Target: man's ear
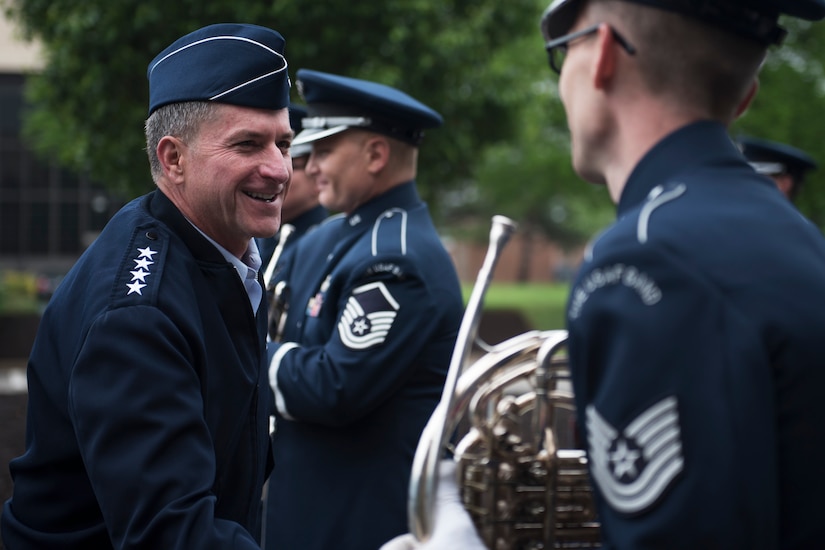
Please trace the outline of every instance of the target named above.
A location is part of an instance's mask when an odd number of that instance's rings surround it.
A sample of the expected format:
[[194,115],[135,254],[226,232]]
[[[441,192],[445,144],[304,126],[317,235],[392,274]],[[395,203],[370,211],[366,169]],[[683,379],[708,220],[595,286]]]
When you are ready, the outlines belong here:
[[617,51],[615,39],[610,28],[607,24],[602,24],[599,28],[597,36],[598,43],[597,48],[598,48],[594,75],[594,86],[598,89],[605,89],[609,84],[614,74],[617,61]]
[[790,174],[785,173],[773,177],[773,179],[780,190],[784,195],[790,199],[794,196],[793,190],[795,182]]
[[157,155],[164,175],[171,183],[181,183],[183,179],[186,145],[179,139],[172,136],[164,136],[159,142],[157,146]]
[[369,137],[366,141],[364,149],[367,156],[367,171],[374,174],[381,171],[389,163],[391,152],[391,146],[387,138],[379,135]]

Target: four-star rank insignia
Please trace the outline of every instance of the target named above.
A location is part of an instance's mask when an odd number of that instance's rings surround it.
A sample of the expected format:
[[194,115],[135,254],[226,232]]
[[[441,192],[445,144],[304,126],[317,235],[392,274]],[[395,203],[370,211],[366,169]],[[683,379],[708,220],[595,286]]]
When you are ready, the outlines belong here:
[[344,345],[351,349],[362,350],[383,343],[394,321],[400,306],[387,289],[383,282],[374,282],[355,288],[348,300],[344,311],[339,321],[338,328],[340,337]]
[[153,303],[157,298],[159,285],[162,278],[165,263],[164,259],[167,251],[167,240],[152,226],[143,226],[135,228],[132,239],[123,249],[123,254],[119,262],[114,291],[111,296],[111,303],[112,307],[128,306]]
[[135,293],[142,295],[142,290],[146,285],[146,277],[151,275],[151,265],[154,264],[153,257],[157,252],[148,247],[137,249],[138,253],[137,257],[133,259],[135,264],[134,268],[130,273],[132,276],[131,282],[127,283],[127,295]]
[[672,396],[660,401],[643,412],[622,430],[616,429],[607,422],[592,404],[586,408],[588,444],[593,478],[607,502],[617,512],[628,514],[643,512],[656,502],[684,468],[680,427],[676,398]]

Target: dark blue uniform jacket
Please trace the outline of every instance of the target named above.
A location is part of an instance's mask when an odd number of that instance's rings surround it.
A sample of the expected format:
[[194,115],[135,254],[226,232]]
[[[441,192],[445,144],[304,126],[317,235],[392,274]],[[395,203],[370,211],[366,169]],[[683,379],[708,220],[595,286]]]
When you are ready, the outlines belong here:
[[298,242],[291,268],[292,301],[283,345],[270,345],[276,377],[277,425],[273,442],[275,465],[269,488],[267,547],[310,550],[373,550],[394,536],[407,531],[406,504],[411,463],[421,431],[439,399],[464,307],[455,269],[434,228],[425,204],[419,198],[411,181],[377,197],[348,216],[330,218]]
[[754,173],[718,123],[699,122],[678,130],[656,145],[633,170],[618,204],[618,221],[591,244],[568,301],[570,352],[579,419],[589,450],[591,472],[599,493],[599,509],[608,548],[729,549],[820,548],[825,542],[825,316],[825,242],[819,230],[801,216],[768,179]]
[[156,191],[129,204],[118,213],[64,279],[45,311],[28,365],[29,405],[25,455],[11,462],[15,493],[2,512],[2,534],[8,550],[40,548],[58,549],[147,548],[170,550],[257,548],[254,534],[259,515],[261,489],[267,466],[269,393],[265,364],[265,300],[255,316],[236,270],[179,212],[162,193]]

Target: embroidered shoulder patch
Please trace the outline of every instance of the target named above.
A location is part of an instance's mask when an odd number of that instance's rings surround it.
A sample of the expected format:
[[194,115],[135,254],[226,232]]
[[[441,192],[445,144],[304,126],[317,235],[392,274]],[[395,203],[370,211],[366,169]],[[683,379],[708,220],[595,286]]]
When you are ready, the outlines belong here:
[[676,397],[670,396],[655,404],[638,416],[623,430],[619,431],[608,423],[592,404],[586,408],[588,444],[593,478],[609,505],[618,512],[630,514],[642,512],[652,506],[661,496],[683,469],[684,463]]
[[351,349],[362,350],[383,343],[394,321],[400,306],[382,282],[374,282],[356,288],[352,291],[338,325],[339,334],[344,345]]

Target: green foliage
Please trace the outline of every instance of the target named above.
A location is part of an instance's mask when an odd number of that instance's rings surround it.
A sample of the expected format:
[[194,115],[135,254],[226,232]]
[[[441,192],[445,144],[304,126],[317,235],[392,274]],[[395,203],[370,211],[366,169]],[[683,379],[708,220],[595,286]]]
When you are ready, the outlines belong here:
[[733,130],[734,135],[744,134],[785,143],[801,149],[818,161],[819,169],[809,174],[800,194],[795,201],[800,210],[820,227],[825,228],[825,148],[819,116],[825,111],[825,58],[821,55],[825,48],[825,25],[787,19],[784,24],[790,31],[783,47],[771,51],[761,74],[759,91],[750,108],[735,124]]
[[27,272],[11,271],[0,272],[0,312],[7,313],[31,313],[39,311],[40,307],[40,303],[37,296],[37,279],[35,275]]
[[515,135],[510,112],[517,95],[506,92],[520,83],[507,63],[488,64],[505,43],[526,31],[538,36],[537,20],[541,12],[535,0],[512,0],[505,4],[492,0],[393,0],[381,3],[333,1],[310,3],[293,0],[272,2],[124,0],[116,3],[101,0],[8,0],[10,14],[21,24],[25,32],[43,42],[47,58],[46,70],[31,80],[28,97],[34,107],[26,122],[26,135],[38,151],[57,158],[71,169],[90,172],[92,178],[110,187],[136,194],[150,187],[142,130],[148,98],[145,73],[148,62],[172,40],[205,24],[239,20],[273,27],[285,35],[291,76],[302,67],[380,81],[403,89],[443,113],[446,125],[429,133],[422,149],[420,177],[422,193],[437,209],[440,193],[471,175],[479,147],[492,140]]
[[[511,284],[493,283],[489,287],[484,299],[484,310],[504,310],[508,309],[520,311],[530,323],[532,328],[540,330],[560,329],[565,328],[565,307],[570,288],[568,284]],[[464,285],[462,289],[466,304],[472,291],[472,285]]]
[[[550,0],[386,0],[378,4],[367,2],[277,0],[273,2],[123,0],[117,3],[100,0],[5,0],[13,17],[46,47],[47,65],[41,75],[31,78],[26,134],[36,149],[75,170],[84,171],[110,188],[136,194],[151,188],[142,132],[148,96],[145,72],[149,60],[174,39],[207,23],[242,21],[275,27],[285,35],[291,76],[302,67],[380,81],[403,89],[443,113],[445,127],[429,132],[421,152],[419,184],[441,227],[466,218],[487,220],[492,213],[502,213],[519,221],[521,231],[543,233],[572,248],[611,222],[615,213],[605,189],[582,182],[571,170],[567,127],[554,76],[549,70],[538,27],[539,16]],[[786,142],[807,151],[824,166],[811,175],[797,202],[803,213],[825,228],[825,149],[816,116],[825,110],[825,82],[822,53],[825,49],[825,25],[789,20],[786,45],[772,52],[762,74],[760,93],[747,113],[734,126],[731,131]]]
[[615,210],[605,188],[583,182],[574,172],[571,166],[569,136],[564,109],[559,97],[556,76],[548,67],[547,58],[540,35],[527,34],[511,43],[501,56],[521,78],[519,101],[511,114],[520,130],[516,140],[504,136],[485,148],[475,173],[479,199],[473,206],[477,210],[498,212],[519,221],[521,231],[544,234],[562,245],[573,246],[581,243],[614,220]]

